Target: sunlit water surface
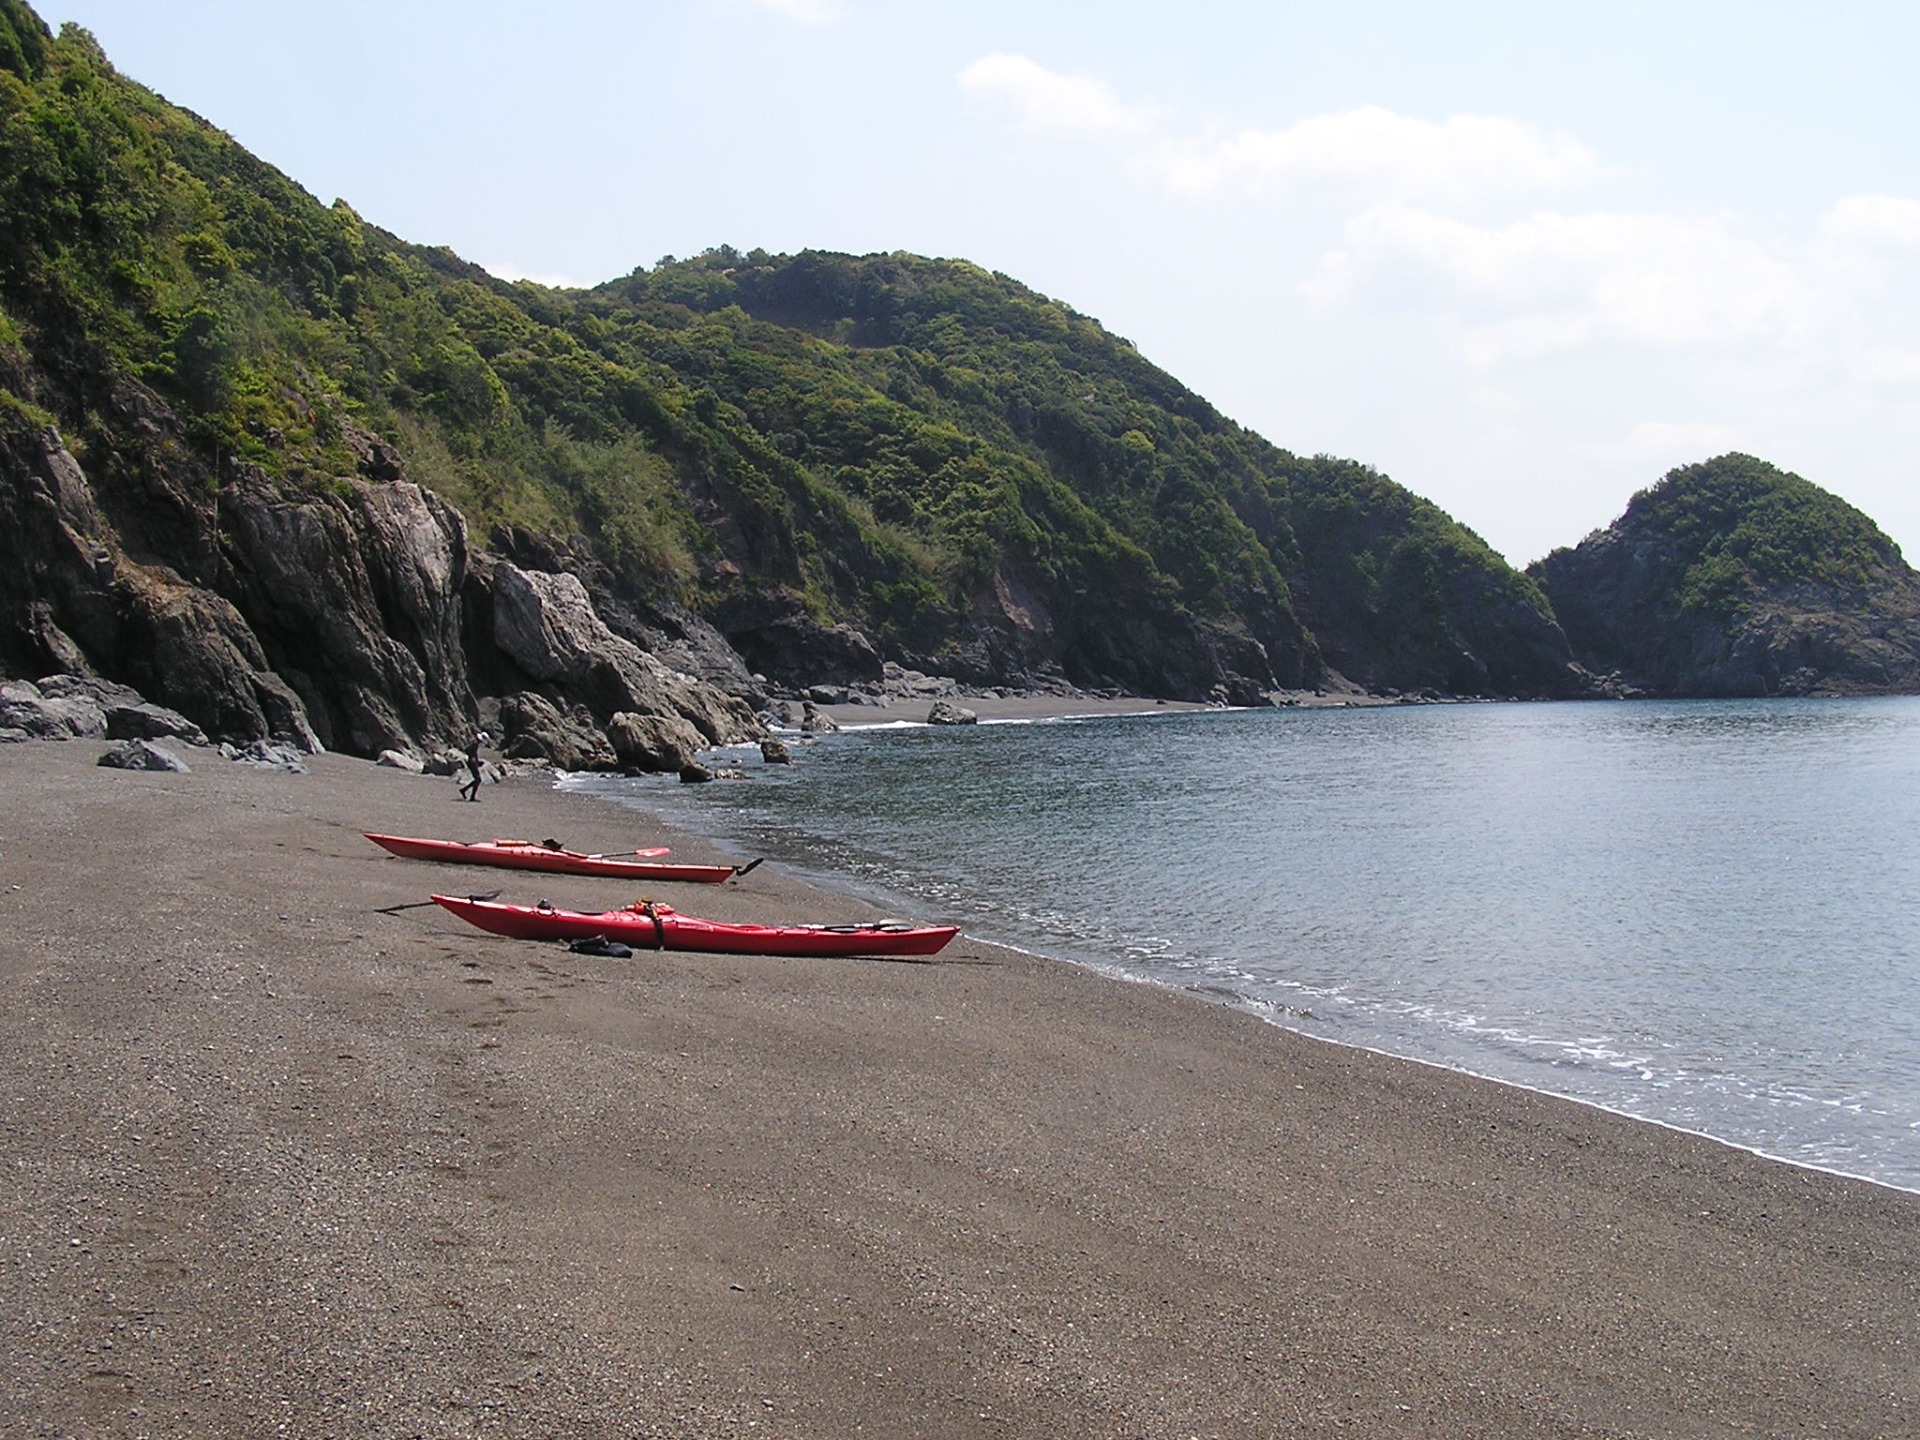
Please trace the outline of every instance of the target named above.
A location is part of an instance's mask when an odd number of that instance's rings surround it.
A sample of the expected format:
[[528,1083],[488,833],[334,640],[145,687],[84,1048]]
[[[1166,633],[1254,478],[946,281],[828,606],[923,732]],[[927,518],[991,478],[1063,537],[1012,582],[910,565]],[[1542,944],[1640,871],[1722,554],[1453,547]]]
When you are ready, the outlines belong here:
[[750,779],[688,788],[670,780],[573,777],[564,784],[623,798],[911,914],[1135,978],[1198,990],[1317,1036],[1465,1069],[1716,1136],[1775,1156],[1920,1190],[1920,699],[1443,706],[1182,713],[1023,724],[855,729],[797,749],[795,766],[760,766],[756,751],[738,755]]

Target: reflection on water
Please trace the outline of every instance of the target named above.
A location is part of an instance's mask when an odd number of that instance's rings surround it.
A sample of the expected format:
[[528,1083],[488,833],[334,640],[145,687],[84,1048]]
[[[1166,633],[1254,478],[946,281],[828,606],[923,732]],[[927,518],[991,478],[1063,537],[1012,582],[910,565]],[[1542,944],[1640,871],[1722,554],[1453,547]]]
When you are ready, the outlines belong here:
[[753,767],[751,782],[687,788],[668,783],[593,780],[805,869],[837,876],[980,934],[1235,1000],[1308,1032],[1470,1069],[1718,1135],[1780,1156],[1920,1187],[1920,701],[1900,700],[1445,706],[1179,714],[1042,724],[854,731],[803,748],[793,769]]

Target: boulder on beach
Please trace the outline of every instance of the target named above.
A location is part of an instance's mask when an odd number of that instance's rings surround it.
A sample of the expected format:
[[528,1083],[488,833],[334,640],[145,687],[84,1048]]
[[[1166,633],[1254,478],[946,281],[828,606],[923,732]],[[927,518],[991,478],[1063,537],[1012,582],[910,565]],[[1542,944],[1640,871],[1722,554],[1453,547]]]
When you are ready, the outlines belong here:
[[947,701],[938,701],[931,708],[928,715],[928,723],[934,725],[964,725],[977,723],[978,717],[974,711]]
[[218,750],[227,759],[264,768],[280,769],[292,774],[307,774],[308,770],[300,751],[287,744],[256,739],[242,749],[223,743]]
[[178,711],[136,698],[129,701],[117,701],[103,705],[108,739],[157,739],[174,738],[196,746],[208,745],[208,738],[201,728]]
[[685,769],[693,760],[694,751],[703,744],[702,737],[692,724],[680,716],[622,712],[614,715],[607,728],[607,734],[621,765],[627,769],[658,773]]
[[107,736],[106,714],[97,699],[85,694],[48,694],[39,686],[27,681],[10,681],[0,686],[0,725],[35,739],[99,739]]
[[150,740],[139,739],[129,741],[101,755],[97,763],[101,767],[160,772],[190,773],[190,767],[170,751]]

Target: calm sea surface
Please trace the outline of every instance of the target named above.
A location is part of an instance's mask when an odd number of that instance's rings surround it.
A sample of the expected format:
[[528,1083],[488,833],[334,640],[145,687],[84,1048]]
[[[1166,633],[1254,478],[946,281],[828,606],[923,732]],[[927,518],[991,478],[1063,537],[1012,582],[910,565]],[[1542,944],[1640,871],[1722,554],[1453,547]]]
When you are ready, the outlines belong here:
[[1698,1131],[1779,1157],[1920,1190],[1920,699],[1477,705],[1188,713],[957,728],[897,727],[849,731],[797,749],[794,767],[765,767],[743,754],[750,780],[687,788],[672,781],[574,777],[567,785],[623,797],[911,915],[1136,978],[1198,990],[1313,1035],[1464,1069]]

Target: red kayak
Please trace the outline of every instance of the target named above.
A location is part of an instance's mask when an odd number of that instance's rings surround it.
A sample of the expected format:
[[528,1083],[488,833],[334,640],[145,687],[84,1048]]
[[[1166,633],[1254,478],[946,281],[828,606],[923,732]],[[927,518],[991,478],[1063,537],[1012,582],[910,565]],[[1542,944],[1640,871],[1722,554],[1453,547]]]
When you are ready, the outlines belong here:
[[367,833],[367,839],[396,855],[408,858],[475,864],[548,873],[719,884],[760,863],[756,860],[743,867],[665,863],[650,858],[668,854],[667,846],[629,852],[624,857],[573,852],[554,843],[499,839],[472,843]]
[[524,906],[435,894],[431,900],[480,929],[514,938],[561,940],[604,938],[638,948],[808,957],[919,956],[936,954],[957,934],[957,926],[912,926],[896,920],[840,925],[772,926],[718,922],[681,914],[665,903],[644,901],[624,909],[593,914],[563,910],[547,904]]

